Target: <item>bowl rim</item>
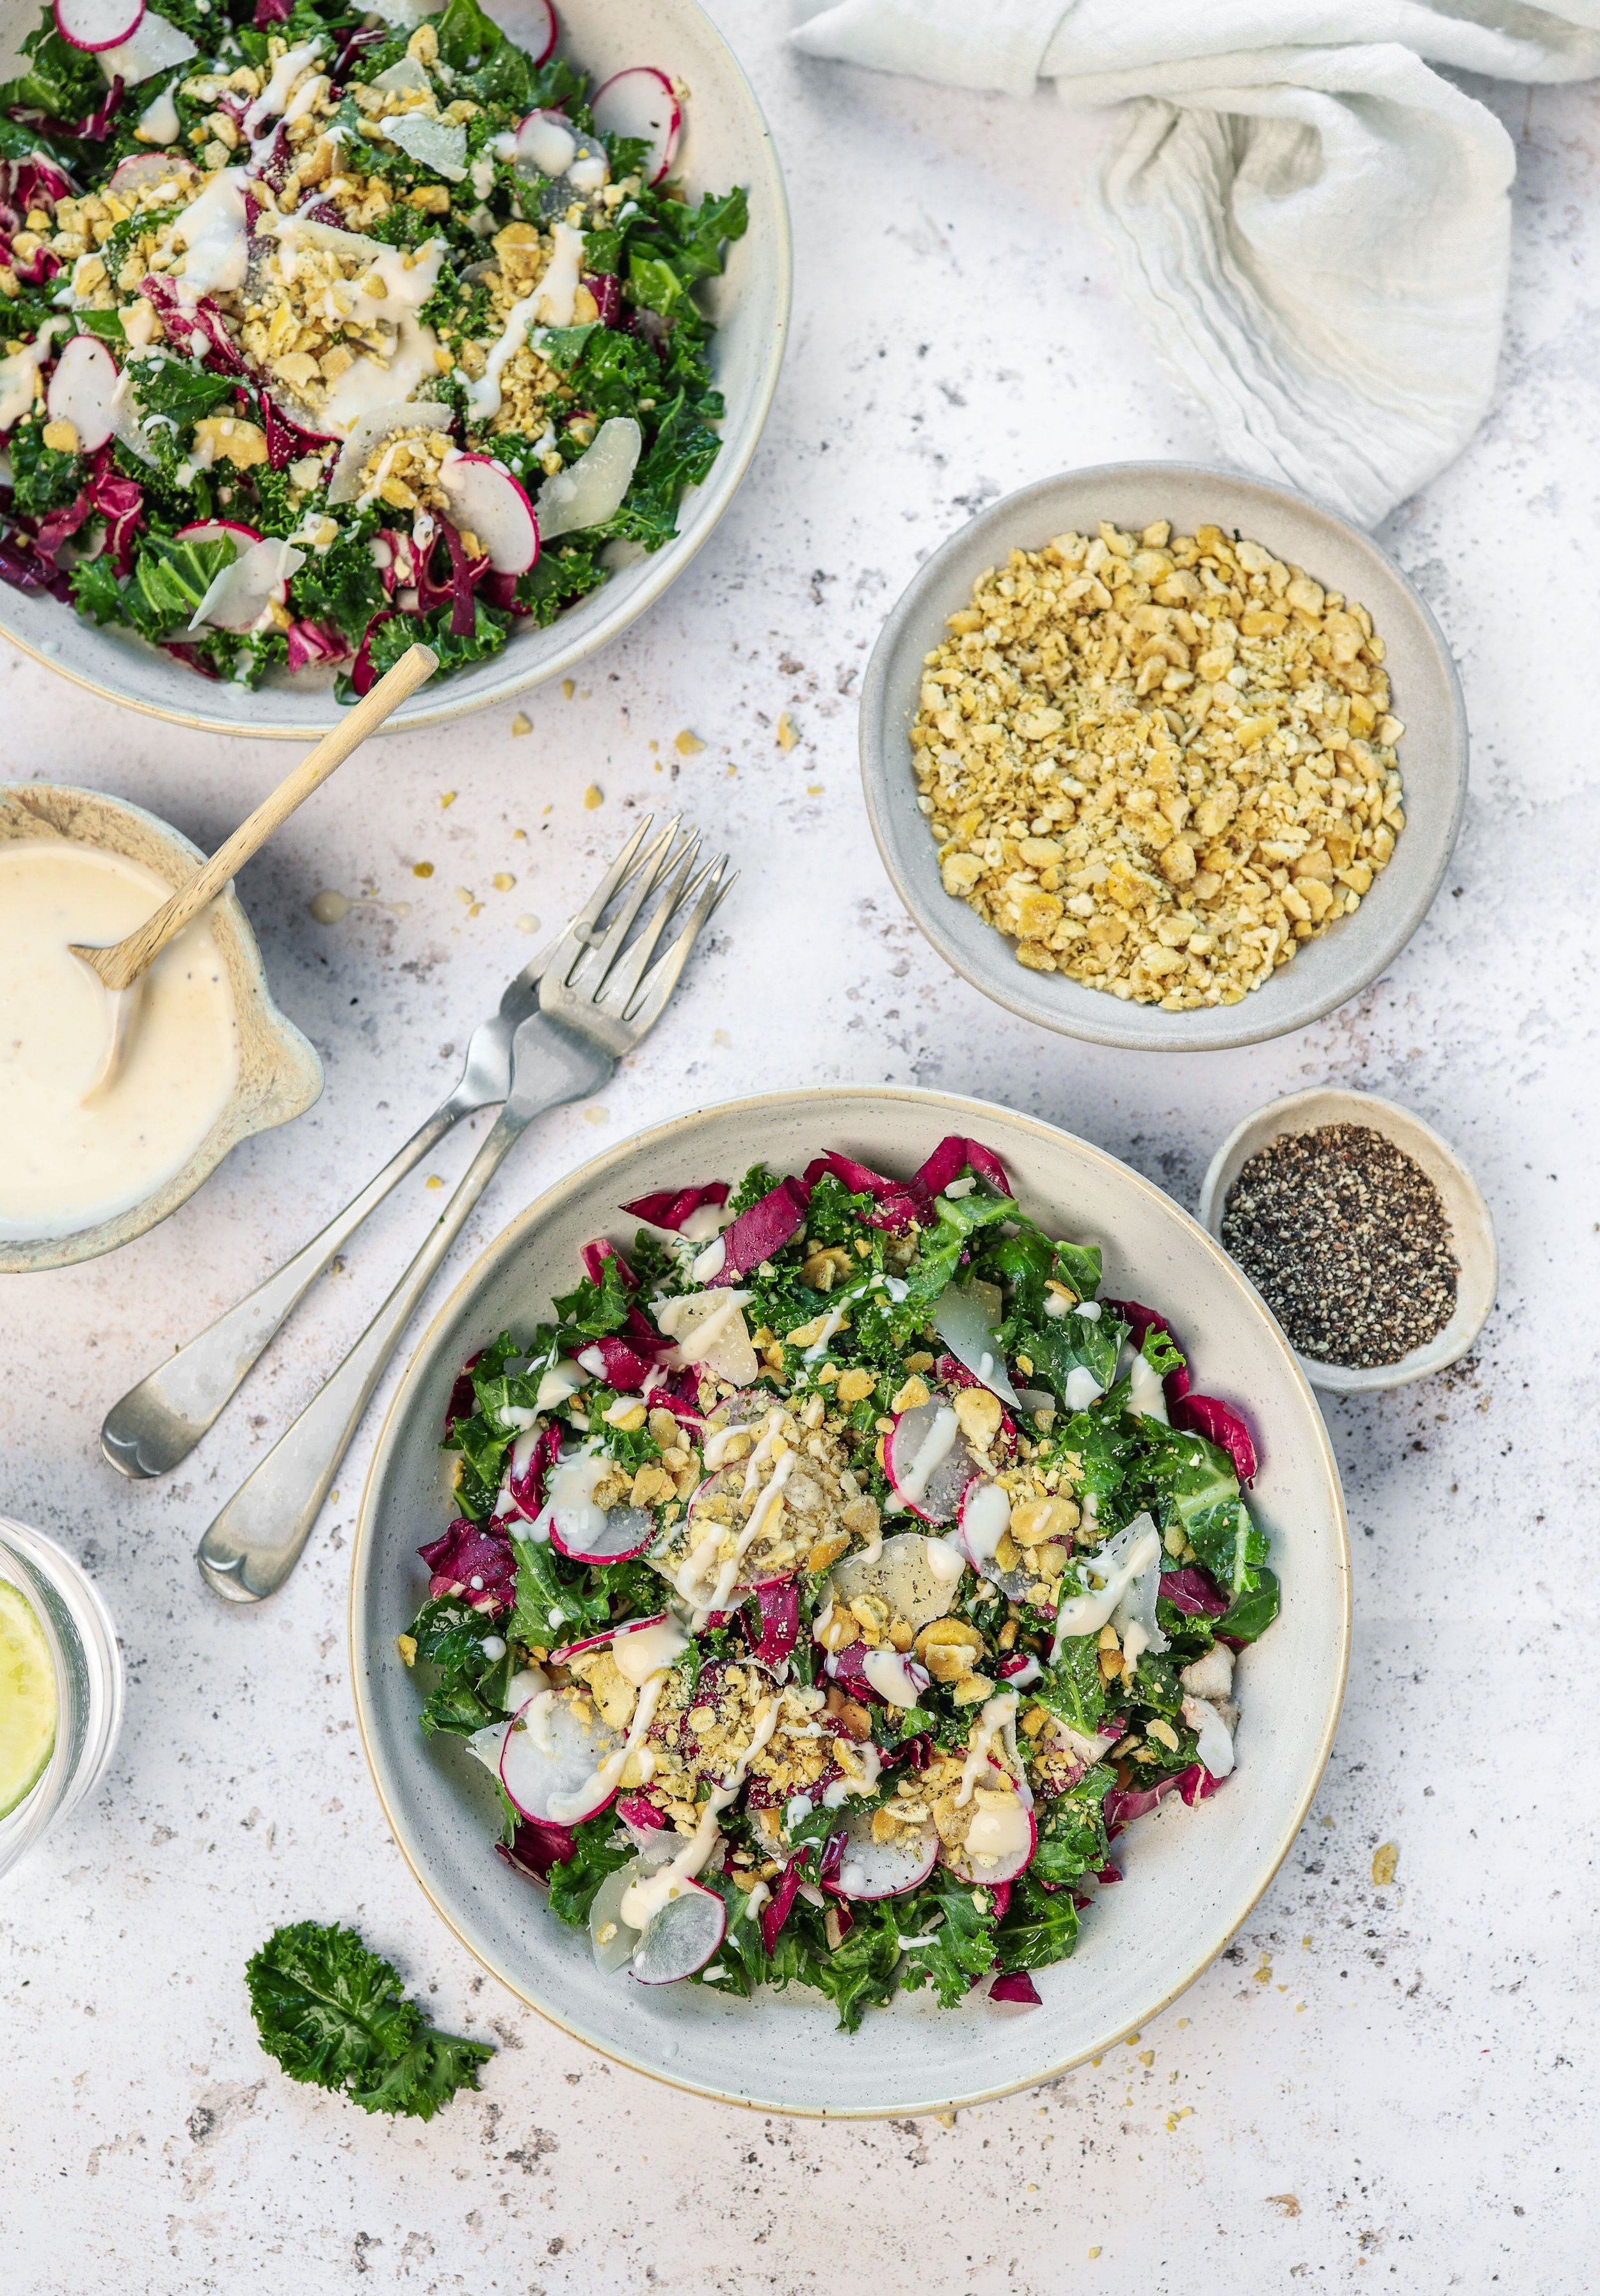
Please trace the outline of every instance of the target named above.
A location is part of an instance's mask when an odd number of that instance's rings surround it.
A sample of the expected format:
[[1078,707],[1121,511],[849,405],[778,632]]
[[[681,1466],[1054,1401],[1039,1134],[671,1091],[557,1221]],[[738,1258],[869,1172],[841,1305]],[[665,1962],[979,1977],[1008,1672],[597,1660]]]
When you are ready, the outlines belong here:
[[[881,860],[907,912],[927,940],[960,977],[1001,1007],[1052,1032],[1126,1050],[1202,1054],[1232,1049],[1293,1033],[1339,1008],[1370,986],[1406,947],[1428,914],[1452,857],[1465,810],[1470,759],[1469,728],[1459,671],[1438,619],[1408,577],[1371,535],[1310,496],[1230,468],[1177,460],[1133,459],[1062,469],[1016,489],[967,518],[914,572],[878,631],[863,682],[858,723],[861,775],[867,815]],[[1234,1007],[1210,1008],[1214,1019],[1226,1011],[1240,1017],[1194,1042],[1177,1023],[1189,1016],[1163,1014],[1154,1005],[1132,1008],[1153,1015],[1149,1026],[1134,1027],[1116,1017],[1128,1008],[1106,992],[1085,991],[1108,1008],[1104,1021],[1095,1011],[1064,1014],[1047,1007],[1030,991],[1030,976],[1018,965],[1004,936],[992,932],[997,954],[1005,958],[989,972],[973,964],[937,912],[924,906],[910,876],[898,865],[889,815],[899,783],[890,762],[889,681],[891,662],[926,596],[981,529],[1024,521],[1030,509],[1069,481],[1117,482],[1158,475],[1174,480],[1199,480],[1324,520],[1369,556],[1408,598],[1438,658],[1448,701],[1449,747],[1455,761],[1455,787],[1448,821],[1428,879],[1396,917],[1375,955],[1346,986],[1333,988],[1284,1021],[1252,1019],[1251,991]]]
[[436,1896],[423,1870],[422,1856],[386,1793],[359,1628],[358,1597],[378,1538],[375,1496],[381,1472],[408,1410],[417,1370],[480,1281],[488,1261],[499,1261],[568,1198],[595,1185],[606,1168],[641,1149],[681,1145],[682,1116],[644,1128],[556,1179],[501,1229],[458,1280],[417,1340],[382,1422],[366,1474],[351,1546],[348,1623],[349,1666],[357,1732],[379,1804],[397,1849],[434,1911],[469,1956],[514,1996],[573,2039],[611,2062],[682,2092],[757,2112],[818,2120],[872,2120],[982,2104],[1049,2081],[1107,2049],[1170,2005],[1215,1961],[1250,1916],[1283,1866],[1306,1820],[1329,1760],[1347,1689],[1352,1624],[1352,1583],[1347,1515],[1336,1458],[1322,1414],[1298,1359],[1255,1290],[1214,1238],[1164,1191],[1104,1149],[1041,1119],[972,1096],[915,1086],[828,1084],[742,1096],[693,1111],[695,1118],[841,1100],[907,1103],[979,1121],[997,1114],[1053,1145],[1063,1139],[1135,1186],[1163,1211],[1194,1231],[1226,1279],[1239,1284],[1247,1307],[1260,1310],[1300,1388],[1319,1464],[1332,1496],[1334,1573],[1341,1595],[1336,1684],[1293,1815],[1253,1878],[1249,1898],[1189,1970],[1131,2023],[1112,2028],[1066,2059],[991,2087],[948,2097],[833,2108],[768,2098],[689,2080],[603,2040],[549,2001],[537,1998],[464,1933]]
[[[642,562],[644,571],[585,633],[556,649],[532,669],[512,671],[510,645],[502,655],[509,672],[480,695],[451,699],[451,685],[412,697],[376,733],[384,737],[441,726],[509,701],[571,671],[617,637],[650,608],[688,566],[717,529],[761,444],[781,374],[792,318],[793,273],[792,228],[784,181],[771,127],[748,74],[727,37],[697,0],[674,0],[722,50],[733,79],[748,104],[762,179],[774,218],[773,282],[775,316],[758,384],[750,398],[743,439],[734,446],[725,441],[705,481],[694,490],[695,524]],[[241,722],[114,690],[11,627],[0,594],[0,637],[42,666],[103,701],[160,721],[234,739],[312,740],[340,724],[346,713],[327,692],[327,717],[299,722]],[[279,689],[260,688],[267,697]]]
[[[203,1186],[228,1154],[245,1139],[293,1120],[316,1103],[324,1086],[324,1068],[318,1050],[275,1003],[255,932],[232,882],[210,906],[224,914],[237,939],[248,995],[237,1015],[242,1035],[251,1011],[275,1057],[270,1071],[252,1084],[242,1068],[234,1092],[189,1160],[152,1193],[123,1211],[84,1229],[56,1238],[0,1238],[0,1274],[39,1274],[99,1258],[144,1234],[173,1214]],[[67,783],[0,781],[0,803],[45,793],[80,800],[86,814],[119,815],[144,825],[173,856],[198,866],[209,857],[185,833],[134,800]],[[200,1168],[190,1169],[207,1149],[215,1150]],[[92,842],[58,831],[69,842]]]
[[1498,1245],[1490,1209],[1468,1167],[1453,1146],[1423,1119],[1399,1103],[1358,1088],[1328,1084],[1267,1102],[1235,1126],[1215,1151],[1202,1182],[1197,1218],[1222,1250],[1220,1231],[1227,1199],[1224,1186],[1238,1176],[1231,1168],[1279,1132],[1303,1128],[1288,1120],[1313,1103],[1343,1103],[1350,1115],[1321,1120],[1354,1120],[1363,1116],[1408,1154],[1419,1141],[1427,1143],[1460,1187],[1473,1224],[1470,1238],[1454,1237],[1458,1264],[1465,1277],[1470,1255],[1485,1292],[1481,1306],[1453,1333],[1450,1326],[1392,1365],[1362,1367],[1322,1363],[1291,1349],[1310,1387],[1329,1394],[1354,1395],[1388,1391],[1432,1375],[1460,1360],[1474,1346],[1495,1305],[1498,1282]]

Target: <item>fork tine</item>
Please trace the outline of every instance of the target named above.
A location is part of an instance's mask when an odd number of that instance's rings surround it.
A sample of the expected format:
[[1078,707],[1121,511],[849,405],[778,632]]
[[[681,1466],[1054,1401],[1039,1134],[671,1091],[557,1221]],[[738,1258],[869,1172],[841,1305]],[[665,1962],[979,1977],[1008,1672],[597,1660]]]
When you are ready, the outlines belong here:
[[678,817],[673,818],[640,853],[652,827],[653,816],[647,816],[611,863],[601,882],[543,955],[542,975],[563,983],[590,947],[595,926],[609,902],[636,869],[644,882],[645,894],[659,878],[662,859],[678,833]]
[[622,948],[644,903],[656,889],[677,874],[685,854],[691,857],[699,845],[698,832],[689,835],[685,846],[677,844],[678,827],[676,820],[670,826],[672,841],[663,847],[659,839],[646,857],[653,865],[641,865],[602,938],[590,934],[588,948],[567,976],[567,985],[576,992],[597,996]]
[[664,882],[656,903],[635,942],[621,955],[595,992],[595,1001],[621,1018],[633,999],[645,969],[655,952],[664,928],[697,896],[704,873],[690,881],[701,841],[698,832],[693,833]]
[[724,854],[709,865],[700,880],[701,890],[686,921],[672,943],[644,977],[635,1010],[622,1017],[637,1039],[653,1026],[675,988],[694,941],[735,881],[737,873],[724,878],[729,857]]

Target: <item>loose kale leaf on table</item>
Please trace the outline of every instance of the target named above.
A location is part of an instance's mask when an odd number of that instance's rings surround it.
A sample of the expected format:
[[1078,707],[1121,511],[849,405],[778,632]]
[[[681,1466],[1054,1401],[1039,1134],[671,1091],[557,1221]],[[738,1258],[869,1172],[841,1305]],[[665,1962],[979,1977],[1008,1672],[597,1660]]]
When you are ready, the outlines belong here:
[[439,2033],[401,1992],[398,1973],[350,1929],[307,1921],[275,1931],[246,1966],[246,1978],[261,2046],[292,2079],[344,2095],[365,2110],[429,2119],[461,2087],[478,2088],[477,2068],[496,2053],[488,2044]]

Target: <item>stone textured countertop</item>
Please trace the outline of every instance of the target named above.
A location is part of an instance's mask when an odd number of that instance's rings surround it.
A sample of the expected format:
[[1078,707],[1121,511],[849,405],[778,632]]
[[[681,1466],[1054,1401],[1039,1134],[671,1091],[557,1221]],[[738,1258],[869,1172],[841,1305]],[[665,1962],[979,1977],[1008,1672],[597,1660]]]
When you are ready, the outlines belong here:
[[[931,954],[888,889],[866,828],[855,758],[855,694],[879,620],[918,562],[977,504],[1052,469],[1125,456],[1207,459],[1206,428],[1157,373],[1081,205],[1100,130],[1041,96],[1029,106],[811,66],[785,53],[776,9],[713,0],[770,114],[788,173],[799,257],[793,347],[763,447],[723,527],[656,611],[589,666],[574,699],[538,693],[519,738],[509,709],[373,747],[295,819],[241,882],[276,994],[326,1059],[325,1096],[301,1122],[242,1148],[181,1214],[109,1260],[0,1285],[0,1510],[49,1530],[90,1563],[117,1614],[129,1665],[127,1725],[105,1784],[0,1891],[0,2254],[15,2296],[367,2289],[518,2296],[935,2289],[994,2296],[1351,2287],[1578,2292],[1594,2284],[1582,2188],[1592,2187],[1594,1751],[1583,1709],[1596,1634],[1582,1549],[1595,1421],[1594,980],[1596,473],[1600,471],[1600,152],[1594,90],[1490,90],[1520,147],[1512,309],[1497,410],[1460,462],[1381,533],[1436,611],[1462,667],[1473,734],[1473,795],[1452,873],[1415,940],[1367,995],[1301,1035],[1221,1057],[1128,1055],[1041,1035],[989,1005]],[[1191,1207],[1212,1147],[1262,1100],[1329,1079],[1410,1104],[1457,1144],[1493,1207],[1504,1257],[1500,1300],[1474,1357],[1441,1379],[1327,1412],[1350,1500],[1356,1577],[1353,1666],[1335,1754],[1301,1841],[1233,1948],[1167,2012],[1099,2064],[956,2120],[827,2126],[761,2120],[681,2096],[593,2058],[479,1973],[413,1883],[382,1822],[353,1724],[344,1636],[347,1546],[376,1412],[298,1576],[268,1608],[236,1615],[203,1594],[190,1554],[217,1505],[364,1324],[438,1202],[418,1173],[315,1293],[225,1422],[173,1478],[133,1487],[103,1466],[96,1429],[109,1402],[320,1226],[434,1103],[469,1030],[532,947],[518,922],[562,914],[641,808],[679,802],[734,849],[743,879],[670,1017],[603,1097],[543,1123],[490,1190],[452,1266],[595,1147],[686,1106],[816,1079],[913,1081],[978,1094],[1053,1119],[1131,1161]],[[255,2045],[241,1971],[274,1923],[310,1915],[356,1921],[446,2026],[499,2040],[484,2087],[427,2127],[380,2121],[283,2079]],[[286,767],[279,745],[208,741],[106,708],[10,652],[0,660],[5,772],[92,783],[138,800],[212,846]],[[313,917],[319,890],[365,897],[337,924]],[[1374,1847],[1399,1844],[1395,1882],[1373,1886]],[[461,1137],[431,1168],[448,1183],[471,1153]]]

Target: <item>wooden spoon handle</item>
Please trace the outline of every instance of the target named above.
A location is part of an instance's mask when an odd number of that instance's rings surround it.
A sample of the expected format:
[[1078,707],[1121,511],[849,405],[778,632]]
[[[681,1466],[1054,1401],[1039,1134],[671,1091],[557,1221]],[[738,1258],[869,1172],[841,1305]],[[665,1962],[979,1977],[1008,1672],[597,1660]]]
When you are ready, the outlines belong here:
[[425,644],[413,644],[387,674],[358,701],[232,834],[185,886],[113,949],[82,952],[95,966],[108,989],[125,989],[146,969],[163,947],[213,901],[236,872],[398,705],[419,688],[438,668],[438,658]]

